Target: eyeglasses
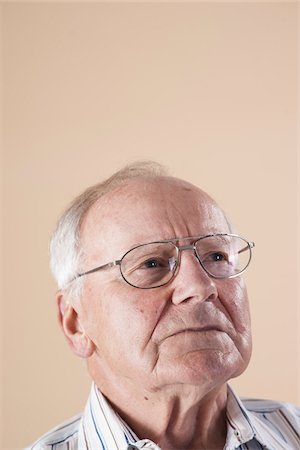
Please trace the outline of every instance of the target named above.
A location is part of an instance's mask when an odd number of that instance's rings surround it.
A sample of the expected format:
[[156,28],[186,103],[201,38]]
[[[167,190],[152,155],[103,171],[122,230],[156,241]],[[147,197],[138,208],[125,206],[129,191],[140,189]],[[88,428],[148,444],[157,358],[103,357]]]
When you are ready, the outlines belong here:
[[[201,266],[209,276],[218,279],[233,278],[241,274],[248,266],[250,262],[252,254],[252,249],[255,245],[254,242],[249,242],[245,239],[235,234],[229,234],[222,233],[196,237],[190,237],[158,241],[139,245],[131,249],[124,254],[121,259],[108,263],[82,273],[78,274],[75,278],[81,277],[111,267],[118,265],[123,279],[130,285],[136,288],[145,289],[157,288],[168,284],[176,275],[180,266],[180,260],[181,252],[185,250],[192,250],[197,258]],[[179,246],[175,244],[179,241],[190,240],[192,244]]]

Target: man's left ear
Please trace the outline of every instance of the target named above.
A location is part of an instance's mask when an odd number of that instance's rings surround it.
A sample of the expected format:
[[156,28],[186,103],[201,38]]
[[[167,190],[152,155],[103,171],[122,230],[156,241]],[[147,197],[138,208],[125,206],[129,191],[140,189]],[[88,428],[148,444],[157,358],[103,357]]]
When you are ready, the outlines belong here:
[[95,349],[95,344],[89,337],[86,333],[80,322],[79,317],[77,312],[67,298],[66,294],[61,291],[59,291],[56,296],[57,312],[58,321],[65,336],[69,345],[74,353],[78,356],[82,358],[89,358],[94,353]]

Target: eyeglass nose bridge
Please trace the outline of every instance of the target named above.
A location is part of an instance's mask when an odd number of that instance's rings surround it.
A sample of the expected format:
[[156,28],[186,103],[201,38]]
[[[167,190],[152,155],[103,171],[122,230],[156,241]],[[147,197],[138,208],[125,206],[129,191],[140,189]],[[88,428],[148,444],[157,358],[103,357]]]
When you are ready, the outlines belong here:
[[188,245],[176,246],[178,250],[179,256],[179,264],[181,261],[180,262],[181,256],[181,252],[185,250],[193,250],[194,254],[195,255],[197,259],[200,263],[202,265],[198,255],[197,252],[195,244],[186,244]]
[[196,245],[190,244],[189,245],[177,246],[177,247],[179,251],[180,252],[184,250],[190,250],[188,249],[195,251],[196,251],[195,246]]

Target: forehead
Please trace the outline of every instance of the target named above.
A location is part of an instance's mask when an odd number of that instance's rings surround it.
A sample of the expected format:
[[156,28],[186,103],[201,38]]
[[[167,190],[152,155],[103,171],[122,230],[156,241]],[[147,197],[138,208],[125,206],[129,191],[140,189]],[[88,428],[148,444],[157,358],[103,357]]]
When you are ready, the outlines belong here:
[[187,182],[170,177],[146,178],[131,180],[127,183],[116,188],[102,197],[91,207],[83,221],[81,232],[81,243],[87,251],[95,253],[100,249],[109,251],[111,248],[115,258],[115,246],[120,252],[127,251],[130,247],[155,240],[166,239],[177,237],[194,236],[218,232],[229,232],[228,223],[222,211],[214,201],[203,191]]

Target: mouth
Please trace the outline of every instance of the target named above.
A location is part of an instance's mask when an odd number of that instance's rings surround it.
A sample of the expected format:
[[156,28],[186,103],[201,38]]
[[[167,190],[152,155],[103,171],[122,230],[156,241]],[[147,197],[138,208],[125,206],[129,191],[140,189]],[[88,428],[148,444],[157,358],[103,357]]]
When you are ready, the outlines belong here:
[[225,332],[224,330],[217,326],[211,325],[213,326],[198,327],[186,328],[179,330],[178,330],[170,335],[168,336],[170,337],[183,333],[197,333],[216,332]]

